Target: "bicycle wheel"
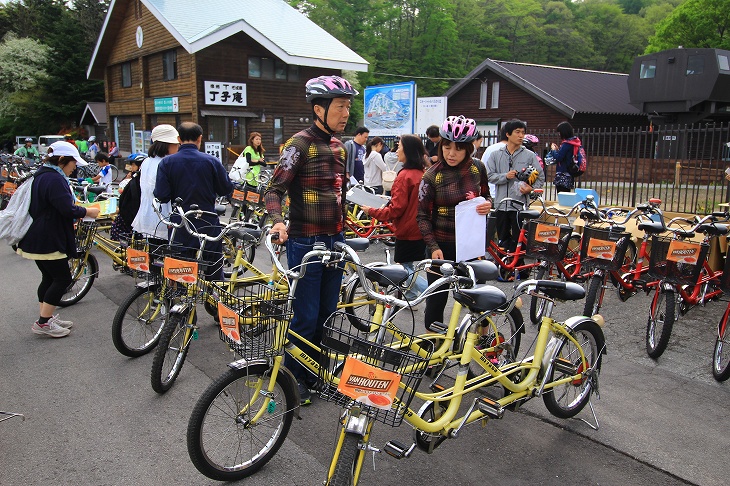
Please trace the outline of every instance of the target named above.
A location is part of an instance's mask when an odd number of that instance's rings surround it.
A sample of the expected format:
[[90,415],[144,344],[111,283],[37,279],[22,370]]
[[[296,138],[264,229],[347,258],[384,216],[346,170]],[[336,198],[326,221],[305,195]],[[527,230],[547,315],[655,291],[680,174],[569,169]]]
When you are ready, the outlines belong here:
[[[493,351],[482,351],[484,355],[498,367],[514,361],[519,351],[521,340],[521,335],[520,331],[523,325],[523,318],[520,309],[514,308],[506,315],[493,315],[481,322],[480,335],[474,346],[479,350],[495,347],[506,342],[509,346]],[[472,360],[469,365],[467,380],[485,373],[484,368]]]
[[[368,297],[360,282],[359,276],[358,276],[348,283],[344,291],[343,303],[348,304],[345,308],[345,312],[351,324],[360,331],[368,332],[370,329],[369,323],[372,319],[373,314],[375,313],[376,303]],[[377,290],[377,284],[373,284],[375,285]]]
[[591,278],[588,285],[588,290],[586,294],[585,302],[583,311],[583,315],[587,317],[591,317],[599,312],[604,294],[605,288],[604,284],[605,280],[605,274],[595,273]]
[[587,371],[586,367],[594,367],[596,373],[552,387],[543,394],[543,400],[546,407],[554,416],[561,418],[569,418],[578,414],[590,400],[590,396],[596,384],[597,374],[600,369],[604,342],[604,338],[601,330],[595,322],[587,320],[576,325],[571,333],[579,344],[585,356],[585,364],[581,358],[580,351],[574,343],[564,337],[552,356],[550,373],[546,381],[548,387],[555,381]]
[[718,334],[714,349],[712,367],[713,375],[716,380],[721,382],[727,380],[730,376],[730,345],[726,350],[725,348],[730,338],[730,333],[728,330],[728,318],[730,314],[730,304],[721,319],[718,326]]
[[77,303],[88,293],[91,288],[98,273],[98,263],[94,255],[88,254],[86,260],[79,258],[69,259],[69,263],[72,279],[72,283],[60,300],[59,306],[66,307]]
[[360,439],[360,435],[350,432],[346,432],[337,457],[334,472],[327,482],[328,486],[351,486],[355,485],[355,474],[357,467],[358,458],[364,451],[360,450],[358,446]]
[[[226,280],[230,279],[234,270],[234,266],[237,254],[237,241],[226,236],[222,238],[223,244],[223,273]],[[256,241],[243,241],[242,258],[247,262],[252,263],[255,257]],[[244,266],[239,266],[238,271],[239,276],[247,270]]]
[[169,314],[162,329],[159,341],[153,360],[151,374],[151,384],[154,391],[158,393],[163,394],[171,388],[180,372],[187,355],[193,332],[193,327],[188,325],[189,313],[179,314]]
[[[188,424],[187,435],[188,453],[195,467],[204,475],[214,480],[233,481],[244,478],[256,472],[274,456],[284,441],[289,431],[293,416],[292,411],[298,406],[295,389],[296,385],[280,370],[272,392],[263,393],[270,385],[269,367],[265,365],[256,365],[240,369],[229,369],[207,388],[196,403]],[[252,417],[259,412],[268,395],[271,399],[263,415],[255,423],[251,422]]]
[[612,283],[614,287],[621,288],[620,284],[614,274],[623,275],[627,273],[632,271],[636,266],[637,258],[637,251],[635,243],[633,241],[629,240],[622,266],[617,272],[611,272],[609,275]]
[[[536,325],[541,322],[545,309],[547,303],[546,300],[532,295],[530,305],[530,319],[532,323]],[[537,280],[550,279],[551,275],[551,271],[555,264],[548,262],[544,262],[539,266],[537,268],[535,277]]]
[[659,358],[667,348],[673,325],[676,315],[676,309],[677,299],[674,290],[661,289],[661,286],[657,288],[651,307],[650,315],[647,323],[646,338],[646,346],[647,354],[653,359]]
[[137,287],[120,305],[114,317],[112,325],[112,337],[115,348],[122,354],[129,357],[139,357],[149,352],[157,345],[169,307],[169,302],[159,296],[160,286],[153,286],[145,288]]

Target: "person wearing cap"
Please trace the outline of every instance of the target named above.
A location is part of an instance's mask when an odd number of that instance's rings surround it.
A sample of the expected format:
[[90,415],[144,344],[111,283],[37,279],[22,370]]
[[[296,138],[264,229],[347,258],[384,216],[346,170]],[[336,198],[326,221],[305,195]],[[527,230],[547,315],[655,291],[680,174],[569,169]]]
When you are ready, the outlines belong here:
[[97,143],[96,142],[96,136],[92,136],[88,138],[89,146],[87,152],[87,156],[91,158],[91,159],[95,159],[96,156],[99,151],[99,147]]
[[[221,228],[219,219],[215,211],[217,196],[230,196],[234,188],[222,163],[213,156],[200,151],[203,135],[202,127],[194,122],[183,122],[177,129],[181,143],[177,153],[165,157],[158,166],[154,192],[154,196],[162,202],[174,201],[178,198],[182,199],[182,210],[187,211],[195,204],[200,210],[214,214],[206,214],[191,221],[197,231],[212,236],[220,235]],[[206,271],[206,278],[214,280],[222,280],[222,240],[206,243],[203,260],[210,263]],[[184,231],[176,231],[174,242],[188,248],[189,256],[194,256],[200,246],[198,239]],[[172,222],[180,223],[180,217],[174,212],[171,217]]]
[[85,217],[96,218],[99,214],[99,208],[86,208],[74,205],[74,198],[69,185],[69,177],[76,168],[88,165],[73,145],[59,140],[49,147],[49,156],[41,168],[35,173],[31,188],[31,201],[29,211],[33,221],[25,236],[18,244],[17,253],[23,257],[35,261],[42,275],[42,279],[37,291],[40,310],[38,319],[31,325],[32,333],[58,338],[69,335],[73,322],[61,320],[54,312],[72,281],[68,260],[77,256],[73,220]]
[[[348,120],[353,97],[358,94],[348,81],[338,76],[320,76],[306,82],[306,99],[312,106],[314,123],[310,127],[295,134],[285,144],[273,176],[265,193],[266,208],[274,223],[270,233],[278,233],[278,245],[286,242],[288,266],[293,269],[299,266],[304,256],[316,244],[323,244],[331,250],[335,243],[344,241],[343,229],[346,210],[346,152],[343,143],[333,135],[343,131]],[[289,328],[312,343],[320,343],[325,319],[336,310],[343,269],[315,263],[307,266],[306,274],[297,286],[293,306],[293,318]],[[284,363],[297,379],[301,406],[311,403],[311,389],[316,379],[297,362],[287,356]],[[284,223],[281,203],[286,193],[290,199],[289,226]],[[310,356],[317,360],[318,353],[294,338],[294,342],[303,347]]]
[[66,134],[65,136],[64,134],[64,139],[66,142],[71,144],[78,149],[78,144],[77,146],[76,142],[71,134]]
[[[152,144],[148,151],[148,157],[140,167],[140,206],[132,222],[132,227],[135,232],[159,239],[167,241],[168,235],[167,227],[161,224],[159,218],[153,209],[154,193],[158,167],[164,157],[177,153],[180,142],[177,130],[172,125],[162,124],[153,128],[151,135]],[[170,213],[170,203],[164,203],[161,208],[163,214],[166,218]]]
[[25,138],[24,145],[16,150],[13,154],[22,157],[26,159],[38,160],[40,157],[38,150],[33,146],[33,138]]

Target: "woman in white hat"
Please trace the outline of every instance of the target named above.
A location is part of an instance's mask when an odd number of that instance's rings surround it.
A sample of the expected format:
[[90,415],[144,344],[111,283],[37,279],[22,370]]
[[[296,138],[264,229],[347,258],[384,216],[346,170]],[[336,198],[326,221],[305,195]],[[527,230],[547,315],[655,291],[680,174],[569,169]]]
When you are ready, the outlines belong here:
[[31,325],[32,332],[57,338],[69,335],[73,322],[61,320],[54,312],[72,281],[68,259],[77,256],[73,223],[75,219],[86,217],[94,218],[98,217],[99,209],[76,206],[69,185],[69,177],[76,168],[88,165],[80,156],[76,147],[68,142],[60,141],[52,144],[49,148],[49,156],[41,168],[35,173],[31,188],[31,201],[29,211],[33,221],[24,238],[19,242],[17,252],[25,258],[34,260],[42,275],[42,279],[37,291],[40,308],[40,317]]
[[[152,206],[158,166],[160,162],[165,156],[177,153],[180,142],[177,130],[172,125],[162,124],[154,127],[151,134],[152,144],[148,152],[148,157],[140,167],[140,186],[141,190],[140,207],[132,223],[132,227],[135,232],[154,237],[167,241],[168,237],[167,227],[161,224],[159,218],[155,213]],[[170,203],[162,204],[162,211],[165,216],[170,214]]]

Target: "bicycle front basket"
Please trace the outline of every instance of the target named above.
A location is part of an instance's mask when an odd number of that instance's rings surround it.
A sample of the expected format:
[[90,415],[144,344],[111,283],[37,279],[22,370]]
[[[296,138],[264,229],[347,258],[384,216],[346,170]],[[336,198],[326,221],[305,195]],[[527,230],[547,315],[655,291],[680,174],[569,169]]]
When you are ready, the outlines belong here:
[[97,221],[82,221],[77,222],[75,237],[77,253],[81,254],[86,252],[91,248],[98,225]]
[[650,258],[649,275],[655,279],[664,280],[670,283],[680,285],[696,285],[702,268],[709,251],[709,244],[676,240],[671,237],[653,236],[652,240]]
[[[387,331],[382,343],[374,343],[370,338],[378,333],[367,334],[359,332],[350,322],[350,316],[343,312],[336,312],[327,319],[324,326],[319,364],[320,397],[344,407],[356,402],[368,409],[369,416],[387,425],[398,426],[402,422],[404,413],[407,409],[427,369],[433,350],[433,343],[413,335],[401,332],[397,335]],[[346,358],[356,359],[362,369],[371,369],[372,373],[352,373],[343,378],[343,369],[347,373]],[[400,383],[392,399],[382,392],[388,386],[395,386],[393,375],[400,377]],[[387,378],[378,376],[377,370],[384,370]],[[376,330],[381,326],[371,322],[369,327]],[[333,382],[336,377],[339,381],[339,386]],[[367,321],[363,321],[363,326],[367,326]],[[353,391],[357,398],[352,396]]]
[[527,229],[527,247],[525,253],[526,258],[533,258],[541,261],[556,262],[561,261],[565,256],[572,231],[572,227],[567,225],[561,225],[557,226],[534,220],[530,220]]
[[581,266],[588,268],[597,268],[612,271],[619,270],[624,263],[624,257],[631,238],[630,234],[626,232],[619,232],[613,231],[609,228],[601,228],[586,226],[583,230],[583,235],[581,241]]
[[293,313],[292,306],[293,297],[289,297],[288,286],[276,284],[248,283],[244,286],[235,288],[232,293],[218,285],[210,284],[210,295],[218,300],[219,335],[222,340],[227,343],[230,349],[243,358],[250,360],[273,356],[282,353],[284,342]]

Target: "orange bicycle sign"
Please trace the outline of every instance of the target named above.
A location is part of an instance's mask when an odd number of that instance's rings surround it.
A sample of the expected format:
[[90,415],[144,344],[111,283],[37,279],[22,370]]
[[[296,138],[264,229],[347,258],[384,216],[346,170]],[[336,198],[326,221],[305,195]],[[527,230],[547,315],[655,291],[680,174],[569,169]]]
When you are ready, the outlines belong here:
[[395,398],[400,383],[401,375],[374,367],[355,358],[347,356],[338,387],[339,392],[363,404],[385,410],[389,410]]
[[697,264],[701,249],[701,244],[685,242],[677,240],[674,240],[670,242],[666,258],[670,261],[681,263]]
[[198,263],[196,262],[185,261],[167,257],[164,261],[164,277],[167,279],[186,284],[193,284],[197,282],[198,268]]
[[560,227],[538,223],[536,227],[534,240],[537,242],[554,244],[558,243],[560,234]]
[[127,248],[126,254],[127,256],[127,264],[130,269],[136,270],[144,272],[149,272],[149,253],[143,251],[130,248]]
[[587,250],[587,256],[590,258],[594,258],[608,260],[612,260],[616,253],[616,242],[601,239],[591,238]]
[[218,302],[218,307],[219,321],[222,332],[229,338],[238,344],[241,344],[240,334],[238,327],[238,315],[237,313],[220,302]]

